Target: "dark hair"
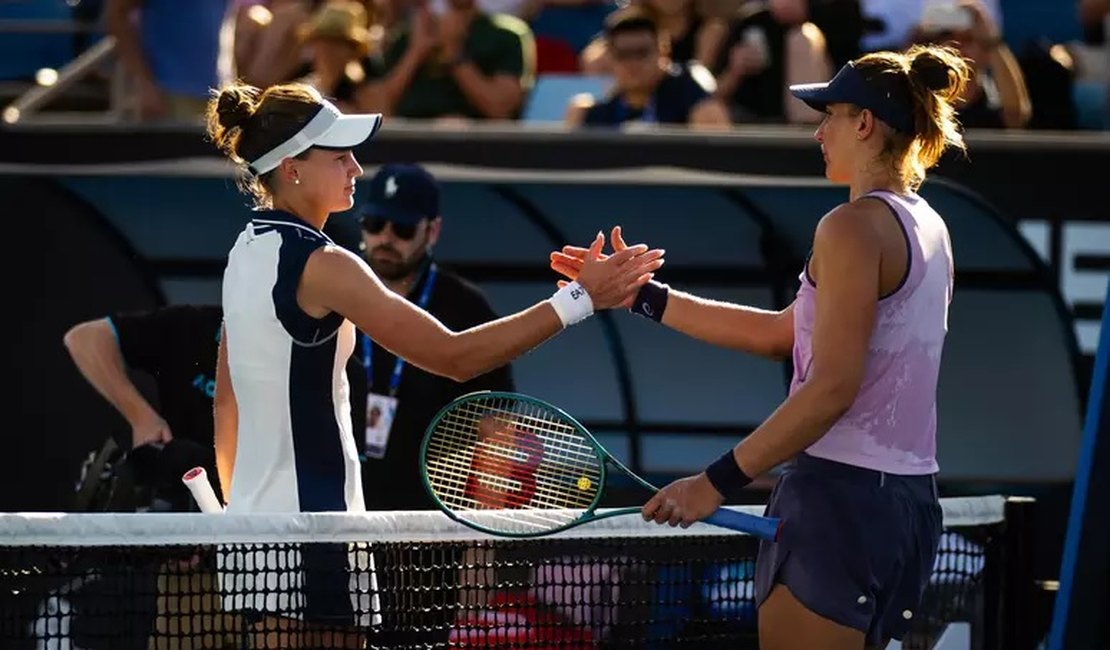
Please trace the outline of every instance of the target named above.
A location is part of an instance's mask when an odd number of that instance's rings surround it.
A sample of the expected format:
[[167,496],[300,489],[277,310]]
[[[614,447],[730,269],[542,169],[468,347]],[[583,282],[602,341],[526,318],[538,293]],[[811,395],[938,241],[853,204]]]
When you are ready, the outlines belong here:
[[865,74],[902,74],[908,86],[913,111],[914,133],[906,134],[891,130],[884,150],[900,179],[911,189],[916,189],[923,182],[927,170],[935,165],[948,147],[966,150],[954,104],[963,93],[971,78],[971,66],[951,47],[933,45],[914,45],[904,52],[876,52],[857,59],[853,64]]
[[[319,112],[322,102],[320,94],[311,86],[295,83],[272,86],[264,90],[247,84],[236,82],[214,93],[206,110],[207,135],[240,169],[239,185],[241,190],[254,198],[257,206],[264,207],[270,204],[274,187],[272,171],[256,176],[249,167],[249,163],[280,145],[298,132]],[[296,157],[301,158],[309,153],[310,149]]]
[[604,23],[604,33],[607,40],[611,41],[617,34],[636,32],[648,32],[657,39],[660,35],[659,27],[653,13],[645,8],[630,5],[614,12],[607,16]]

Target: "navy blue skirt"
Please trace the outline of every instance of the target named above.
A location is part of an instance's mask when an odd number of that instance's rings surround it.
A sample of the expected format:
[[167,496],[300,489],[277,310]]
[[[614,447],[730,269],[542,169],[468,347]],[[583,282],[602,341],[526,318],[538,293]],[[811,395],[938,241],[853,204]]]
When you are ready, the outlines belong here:
[[760,544],[755,576],[757,604],[762,605],[776,584],[784,584],[807,609],[829,620],[864,632],[868,645],[902,637],[910,628],[931,574],[944,525],[934,475],[911,476],[893,475],[801,454],[794,460],[775,486],[765,513],[784,520],[779,542]]

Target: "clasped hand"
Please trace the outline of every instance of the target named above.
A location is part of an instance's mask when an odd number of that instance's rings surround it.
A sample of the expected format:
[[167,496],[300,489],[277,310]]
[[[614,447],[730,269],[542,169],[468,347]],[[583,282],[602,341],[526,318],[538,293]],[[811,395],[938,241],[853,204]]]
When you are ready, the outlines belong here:
[[[614,251],[610,254],[602,253],[605,243],[605,236],[600,230],[589,248],[566,246],[561,251],[551,252],[551,268],[585,288],[596,310],[630,306],[640,288],[652,279],[655,273],[663,264],[665,251],[661,249],[649,249],[646,244],[627,245],[621,236],[620,227],[616,226],[612,231]],[[559,287],[566,285],[567,281],[559,281]]]

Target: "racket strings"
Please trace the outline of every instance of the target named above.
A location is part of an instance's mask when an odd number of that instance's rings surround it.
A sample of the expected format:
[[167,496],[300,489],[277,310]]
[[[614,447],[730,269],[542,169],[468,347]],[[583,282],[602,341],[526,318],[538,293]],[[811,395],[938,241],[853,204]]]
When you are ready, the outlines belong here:
[[[454,492],[458,493],[470,476],[482,478],[482,483],[503,491],[520,489],[525,482],[536,480],[536,491],[546,507],[568,507],[589,505],[595,491],[583,488],[584,484],[592,487],[599,472],[590,465],[596,465],[596,458],[588,446],[589,456],[577,451],[573,457],[565,455],[570,451],[565,438],[557,441],[545,436],[530,437],[505,436],[492,440],[472,440],[478,436],[468,435],[475,427],[475,413],[461,422],[456,418],[446,419],[441,425],[451,436],[439,437],[429,445],[430,451],[449,452],[428,455],[438,476],[453,484]],[[473,454],[467,456],[458,453],[462,446],[473,446],[482,458],[475,464]],[[588,482],[576,481],[573,487],[567,485],[567,475],[588,478]],[[499,419],[502,423],[513,423],[502,415]]]
[[575,425],[568,422],[558,413],[539,405],[506,398],[479,398],[459,404],[441,418],[428,442],[425,463],[429,486],[444,505],[465,517],[472,511],[482,511],[482,524],[491,529],[507,531],[552,529],[571,522],[593,503],[601,488],[602,472],[601,461],[590,442]]

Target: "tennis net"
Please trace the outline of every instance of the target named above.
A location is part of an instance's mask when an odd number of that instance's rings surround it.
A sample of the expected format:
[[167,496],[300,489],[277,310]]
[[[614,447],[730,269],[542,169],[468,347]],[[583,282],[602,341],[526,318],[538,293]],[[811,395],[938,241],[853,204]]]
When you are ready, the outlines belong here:
[[[135,514],[0,514],[0,647],[46,650],[345,647],[442,648],[756,648],[753,573],[758,540],[701,524],[685,530],[645,523],[635,516],[615,517],[539,539],[505,540],[478,533],[437,512],[267,515]],[[930,648],[953,625],[967,631],[968,647],[989,649],[1021,647],[1004,629],[1025,585],[1008,577],[1008,569],[1028,560],[1015,556],[1028,546],[1028,531],[1015,523],[1014,513],[1028,501],[994,496],[942,500],[946,527],[932,580],[903,648]]]

